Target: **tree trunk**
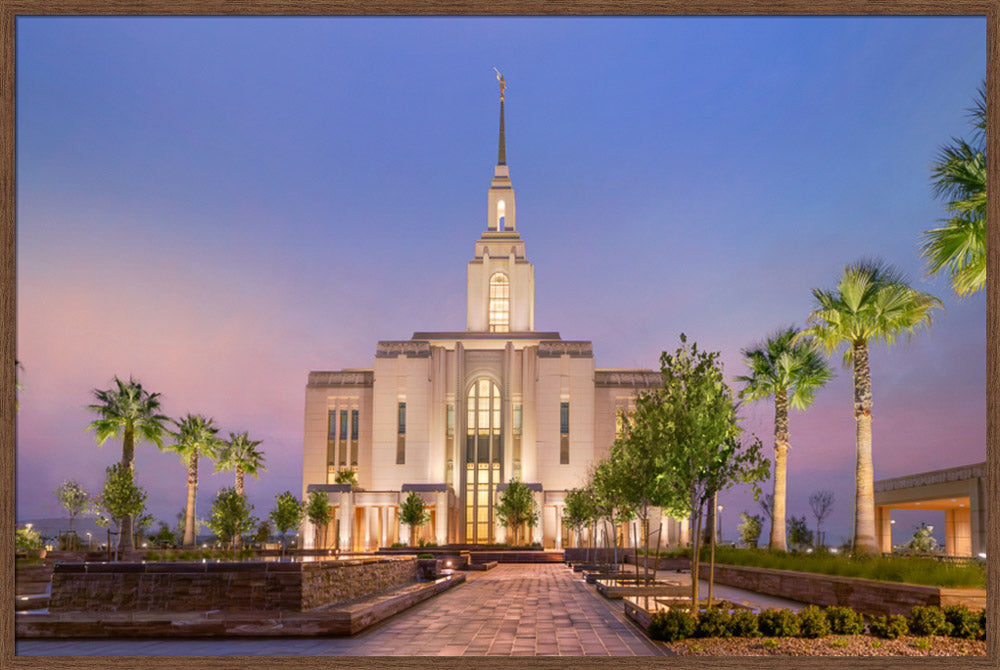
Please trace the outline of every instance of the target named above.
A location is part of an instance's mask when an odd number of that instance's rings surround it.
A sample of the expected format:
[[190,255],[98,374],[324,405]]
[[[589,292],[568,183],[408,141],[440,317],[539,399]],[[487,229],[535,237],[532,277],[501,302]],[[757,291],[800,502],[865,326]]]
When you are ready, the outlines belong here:
[[715,551],[716,542],[717,498],[717,492],[713,495],[712,502],[712,509],[709,515],[711,531],[710,536],[710,559],[709,566],[710,570],[709,575],[708,585],[707,608],[712,606],[714,579]]
[[[235,469],[235,492],[242,497],[244,494],[244,474],[242,469],[238,464]],[[242,547],[242,533],[237,533],[234,537],[234,551],[240,550]]]
[[197,540],[195,531],[196,515],[196,499],[198,484],[198,453],[195,449],[190,456],[187,482],[188,486],[187,504],[185,518],[185,527],[183,541],[184,547],[191,547],[195,545]]
[[853,342],[854,384],[854,401],[857,432],[856,442],[857,448],[854,552],[864,554],[876,554],[878,549],[875,537],[874,504],[874,477],[872,455],[872,393],[867,340]]
[[691,612],[696,615],[698,611],[698,579],[700,556],[700,544],[701,524],[700,522],[701,510],[696,501],[693,501],[693,515],[692,524],[693,528],[692,541],[691,568],[691,579],[692,599]]
[[[119,551],[123,553],[127,552],[134,551],[133,524],[132,516],[127,516],[121,519],[119,530]],[[134,472],[134,430],[131,426],[127,426],[124,431],[123,440],[123,447],[122,466]]]
[[771,532],[769,546],[771,550],[787,551],[786,506],[787,484],[786,485],[788,440],[788,395],[786,390],[778,390],[775,395],[775,467]]

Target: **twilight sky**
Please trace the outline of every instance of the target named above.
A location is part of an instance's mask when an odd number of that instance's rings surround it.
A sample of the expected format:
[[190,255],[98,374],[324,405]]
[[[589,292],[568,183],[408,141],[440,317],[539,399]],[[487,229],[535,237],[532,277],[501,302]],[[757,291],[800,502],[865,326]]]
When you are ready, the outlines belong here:
[[[929,166],[942,142],[969,135],[967,111],[985,74],[985,21],[977,18],[439,18],[36,18],[17,21],[18,357],[24,365],[17,438],[17,519],[59,515],[52,489],[71,476],[97,492],[106,466],[120,459],[120,442],[99,447],[87,427],[92,391],[130,374],[161,395],[166,414],[204,413],[224,429],[262,440],[268,470],[246,487],[260,517],[282,490],[300,493],[304,388],[308,371],[371,366],[377,339],[407,339],[415,331],[465,328],[465,270],[486,220],[486,195],[496,158],[497,66],[507,78],[507,158],[518,199],[518,228],[536,272],[536,328],[593,341],[597,366],[658,368],[660,351],[676,349],[682,331],[704,348],[722,351],[727,377],[745,373],[739,351],[788,323],[802,325],[812,306],[811,287],[832,288],[847,263],[876,255],[906,271],[915,286],[945,301],[931,331],[872,352],[876,479],[985,460],[985,296],[958,300],[943,279],[927,280],[917,251],[920,235],[945,215],[930,189]],[[834,355],[836,376],[807,411],[791,415],[788,513],[813,520],[806,499],[820,487],[835,491],[834,513],[823,525],[831,543],[852,535],[854,452],[851,375]],[[186,500],[185,468],[176,454],[139,444],[136,473],[156,517],[172,522]],[[722,495],[724,535],[735,538],[736,511],[758,511],[745,488]],[[745,409],[745,426],[772,445],[773,405],[763,401]],[[233,479],[203,463],[198,515],[207,517],[211,498]],[[921,520],[941,524],[943,513],[897,514],[897,543]]]

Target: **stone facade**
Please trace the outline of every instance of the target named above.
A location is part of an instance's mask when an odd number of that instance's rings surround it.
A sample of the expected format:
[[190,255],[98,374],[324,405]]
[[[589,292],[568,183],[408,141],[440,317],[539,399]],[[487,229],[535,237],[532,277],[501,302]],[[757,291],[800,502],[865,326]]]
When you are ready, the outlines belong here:
[[98,612],[257,611],[302,611],[368,595],[415,581],[417,566],[411,556],[388,559],[329,560],[306,563],[257,562],[235,563],[160,563],[58,564],[53,573],[50,606],[52,613],[77,611]]

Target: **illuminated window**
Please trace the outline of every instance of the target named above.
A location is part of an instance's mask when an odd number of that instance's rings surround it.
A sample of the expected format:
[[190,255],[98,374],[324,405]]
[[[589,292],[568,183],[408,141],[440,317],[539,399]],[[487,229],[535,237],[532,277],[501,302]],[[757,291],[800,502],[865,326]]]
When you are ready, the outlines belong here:
[[328,410],[328,425],[327,448],[327,456],[328,466],[336,466],[336,429],[337,425],[336,420],[336,410]]
[[465,500],[466,510],[466,543],[484,543],[493,541],[492,530],[494,521],[492,503],[500,476],[502,461],[501,400],[499,387],[489,379],[481,378],[471,385],[467,399]]
[[500,273],[496,273],[490,278],[489,297],[489,332],[509,332],[510,287],[508,278]]
[[359,440],[359,410],[353,409],[351,412],[351,443],[350,447],[351,457],[351,465],[356,468],[358,464]]
[[497,202],[497,229],[502,232],[505,228],[505,203],[502,199]]

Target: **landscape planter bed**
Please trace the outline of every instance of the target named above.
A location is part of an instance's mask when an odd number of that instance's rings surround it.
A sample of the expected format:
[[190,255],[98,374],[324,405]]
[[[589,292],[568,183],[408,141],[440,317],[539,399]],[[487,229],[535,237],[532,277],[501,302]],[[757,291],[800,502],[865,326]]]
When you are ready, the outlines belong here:
[[593,571],[603,571],[610,572],[621,571],[625,568],[622,564],[599,563],[575,563],[570,565],[574,572]]
[[[589,584],[593,584],[600,580],[634,580],[636,576],[634,571],[620,570],[611,571],[597,570],[585,570],[583,573],[584,580]],[[651,578],[654,577],[651,573]]]
[[[985,608],[986,589],[948,588],[873,580],[869,579],[742,566],[715,564],[715,583],[822,606],[845,606],[866,614],[908,614],[914,605],[931,606],[965,605],[973,609]],[[703,563],[699,573],[701,579],[708,580],[708,565]]]
[[[625,616],[641,627],[643,631],[647,631],[653,613],[675,606],[686,608],[690,607],[690,598],[668,598],[644,596],[627,596],[623,598]],[[746,610],[751,609],[745,605],[725,600],[713,599],[713,606],[718,606],[729,611],[741,609]],[[707,600],[699,600],[699,608],[707,607]]]
[[597,591],[607,599],[616,599],[628,596],[676,596],[681,597],[690,592],[689,588],[676,582],[662,581],[657,581],[650,584],[642,584],[634,578],[630,580],[622,579],[606,580],[598,579],[596,583]]
[[418,563],[412,556],[398,557],[372,557],[304,562],[185,562],[151,563],[80,563],[58,564],[54,568],[49,607],[51,612],[136,613],[174,612],[241,611],[251,612],[304,611],[370,595],[417,581]]

